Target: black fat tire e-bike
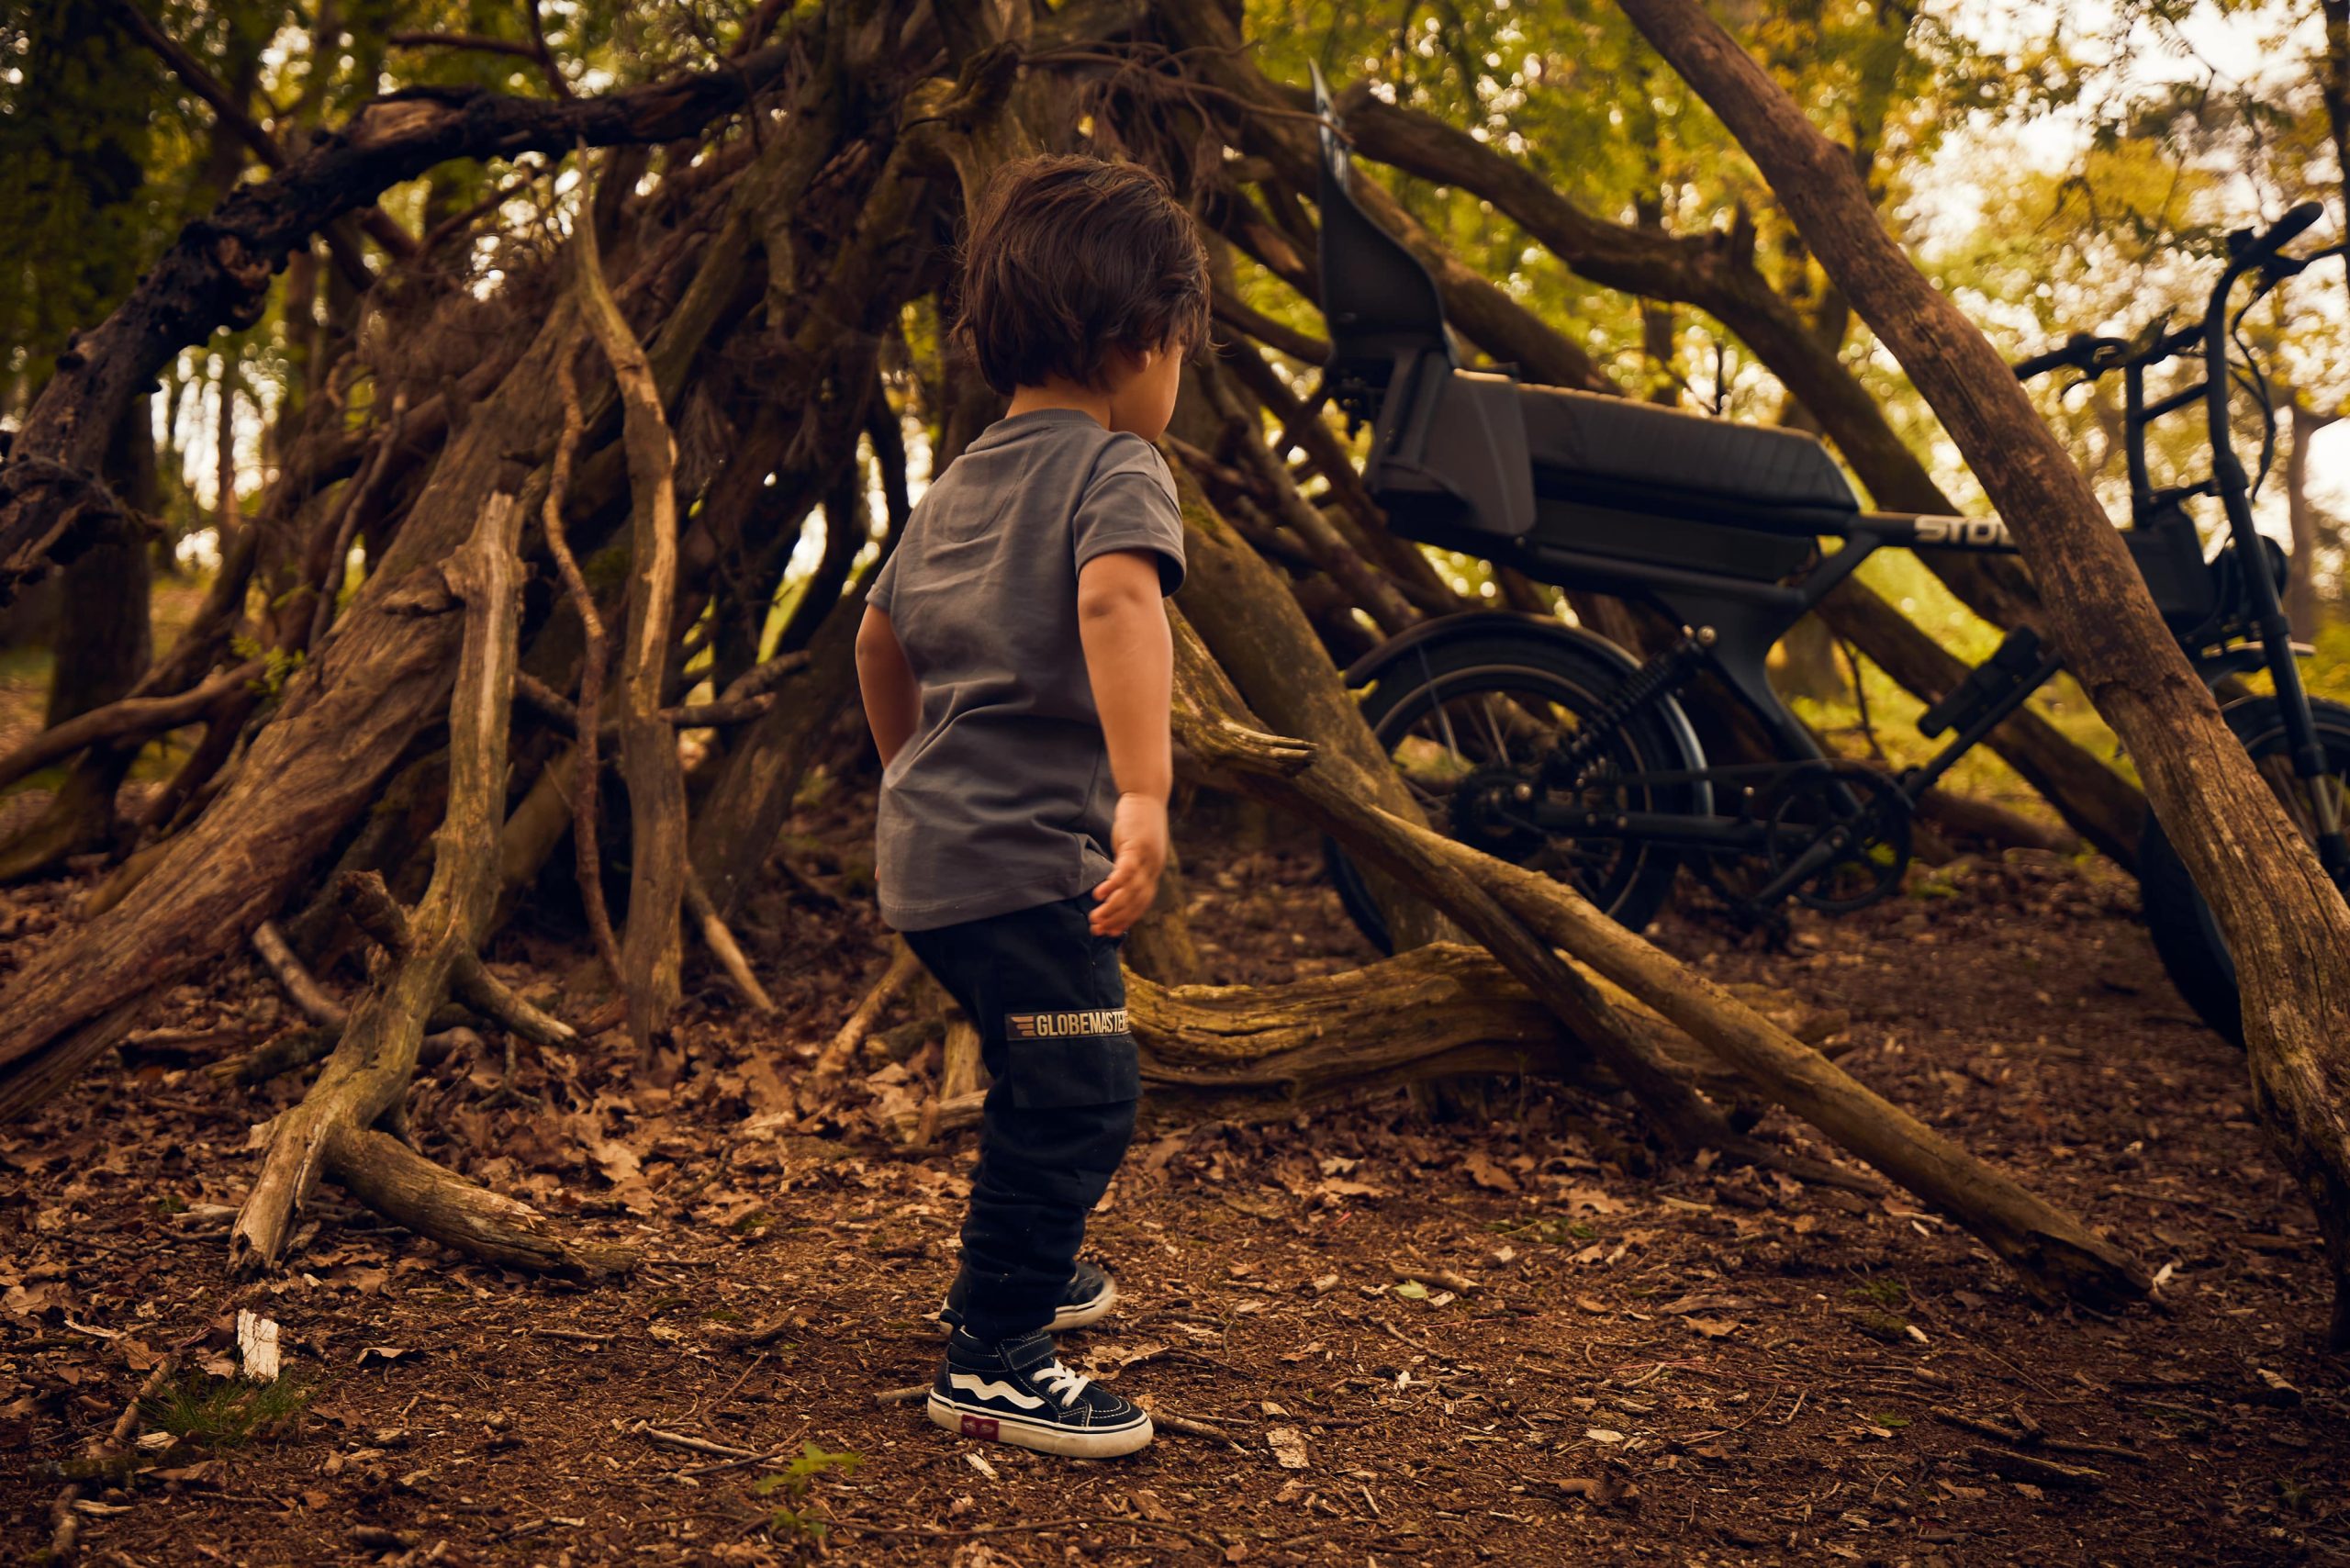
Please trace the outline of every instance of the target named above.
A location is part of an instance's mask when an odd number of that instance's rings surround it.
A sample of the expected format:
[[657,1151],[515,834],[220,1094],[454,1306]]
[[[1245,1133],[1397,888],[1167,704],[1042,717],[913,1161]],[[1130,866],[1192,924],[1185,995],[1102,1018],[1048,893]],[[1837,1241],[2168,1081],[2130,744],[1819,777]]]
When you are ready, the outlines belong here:
[[[1898,774],[1826,756],[1764,678],[1768,650],[1874,551],[1888,546],[2012,552],[2000,521],[1864,511],[1828,449],[1803,432],[1731,423],[1625,398],[1521,384],[1508,374],[1462,369],[1454,357],[1439,295],[1426,268],[1354,203],[1340,129],[1317,79],[1322,133],[1320,283],[1332,341],[1323,390],[1350,419],[1372,425],[1365,482],[1400,536],[1511,566],[1539,581],[1621,596],[1662,612],[1683,635],[1644,661],[1588,629],[1538,616],[1481,610],[1426,622],[1372,651],[1346,672],[1371,726],[1438,828],[1481,849],[1565,879],[1618,922],[1639,930],[1665,904],[1684,865],[1707,878],[1740,913],[1761,916],[1792,901],[1831,913],[1858,909],[1898,889],[1909,859],[1912,808],[1952,767],[2064,667],[2034,631],[2021,627],[1919,718],[1927,736],[1951,736],[1931,760]],[[2285,556],[2255,529],[2248,479],[2233,448],[2230,389],[2242,380],[2268,420],[2261,466],[2273,455],[2273,412],[2259,372],[2231,365],[2232,296],[2251,276],[2255,299],[2317,258],[2278,254],[2321,214],[2311,203],[2261,235],[2239,234],[2200,321],[2134,342],[2082,336],[2017,367],[2018,375],[2122,374],[2132,508],[2124,538],[2168,626],[2198,673],[2215,686],[2265,669],[2274,692],[2232,701],[2224,715],[2341,887],[2350,882],[2343,778],[2350,774],[2350,708],[2306,697],[2279,597]],[[2162,961],[2194,1011],[2222,1034],[2242,1038],[2233,968],[2210,912],[2160,827],[2150,820],[2139,853],[2146,915]],[[1702,675],[1728,691],[1776,753],[1764,763],[1711,767],[1682,697]],[[2155,488],[2148,470],[2146,429],[2165,415],[2194,407],[2208,420],[2213,471],[2200,483]],[[1330,869],[1351,917],[1382,946],[1386,931],[1357,868],[1333,846]],[[2229,539],[2208,557],[2188,504],[2207,496],[2221,502]],[[2150,398],[2146,372],[2168,360],[2200,358],[2196,384]]]

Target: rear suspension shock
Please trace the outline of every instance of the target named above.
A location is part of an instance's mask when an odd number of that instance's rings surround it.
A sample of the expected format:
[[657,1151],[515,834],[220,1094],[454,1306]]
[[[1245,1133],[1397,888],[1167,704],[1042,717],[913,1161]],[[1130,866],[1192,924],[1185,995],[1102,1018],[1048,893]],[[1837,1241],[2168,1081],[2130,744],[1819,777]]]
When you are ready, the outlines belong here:
[[1644,709],[1684,686],[1714,644],[1717,636],[1711,627],[1688,632],[1671,647],[1648,659],[1616,689],[1567,742],[1554,748],[1542,763],[1541,778],[1545,789],[1583,789],[1588,770],[1624,726]]

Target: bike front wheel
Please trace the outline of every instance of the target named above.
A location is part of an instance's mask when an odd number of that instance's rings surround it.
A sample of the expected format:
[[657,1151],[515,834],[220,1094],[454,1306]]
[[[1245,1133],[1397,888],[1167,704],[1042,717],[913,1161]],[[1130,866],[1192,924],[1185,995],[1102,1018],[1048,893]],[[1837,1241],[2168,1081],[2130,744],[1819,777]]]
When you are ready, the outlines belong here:
[[[2164,967],[2183,999],[2206,1024],[2241,1047],[2244,1035],[2235,967],[2210,910],[2161,825],[2150,815],[2140,844],[2138,873],[2149,931]],[[2282,710],[2274,698],[2259,698],[2231,705],[2223,715],[2303,836],[2314,839],[2311,799],[2291,764]],[[2338,820],[2350,821],[2350,706],[2314,699],[2310,702],[2317,739],[2326,756],[2328,773],[2321,785],[2333,792]]]
[[[1546,639],[1494,636],[1464,640],[1404,661],[1382,677],[1364,705],[1364,717],[1435,828],[1461,842],[1568,882],[1601,911],[1632,930],[1643,929],[1671,894],[1681,857],[1673,849],[1632,838],[1551,835],[1533,822],[1532,801],[1563,799],[1542,783],[1542,760],[1601,714],[1628,671],[1599,651]],[[1701,813],[1707,791],[1695,782],[1644,782],[1640,776],[1702,769],[1703,757],[1662,701],[1645,707],[1611,729],[1575,802],[1592,812]],[[1326,846],[1331,875],[1350,918],[1376,946],[1393,949],[1385,923],[1359,867],[1333,843]]]

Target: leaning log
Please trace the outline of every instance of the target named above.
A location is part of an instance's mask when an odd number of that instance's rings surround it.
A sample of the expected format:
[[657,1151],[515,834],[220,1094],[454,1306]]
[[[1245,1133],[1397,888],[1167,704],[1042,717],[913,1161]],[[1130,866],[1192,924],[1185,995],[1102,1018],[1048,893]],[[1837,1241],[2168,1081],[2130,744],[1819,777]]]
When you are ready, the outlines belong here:
[[[1921,274],[1884,226],[1850,161],[1695,0],[1623,0],[1633,23],[1710,105],[1754,160],[1827,272],[1916,382],[2009,525],[2042,591],[2048,620],[2074,673],[2139,765],[2148,801],[2206,898],[2237,968],[2254,1096],[2275,1142],[2316,1211],[2335,1286],[2332,1341],[2350,1348],[2350,909],[2235,737],[2162,621],[2146,584],[2090,487],[1981,331]],[[2214,456],[2223,471],[2236,462],[2224,447]]]
[[[1249,1120],[1287,1116],[1298,1109],[1420,1082],[1472,1076],[1530,1077],[1608,1093],[1623,1087],[1593,1053],[1562,1030],[1556,1016],[1483,948],[1440,941],[1353,969],[1269,986],[1160,985],[1128,969],[1127,1003],[1147,1094],[1155,1105],[1179,1104],[1186,1114]],[[1744,1090],[1744,1079],[1669,1022],[1602,980],[1596,981],[1633,1025],[1691,1078],[1729,1094]],[[1739,994],[1806,1041],[1820,1047],[1843,1025],[1843,1014],[1809,1009],[1790,997],[1756,986]],[[936,1108],[909,1106],[891,1114],[901,1136],[950,1131],[977,1123],[981,1094],[943,1097]],[[1872,1180],[1855,1173],[1852,1184],[1874,1188]]]
[[627,1270],[634,1256],[628,1249],[571,1240],[531,1206],[478,1187],[373,1128],[380,1119],[398,1120],[431,1014],[487,926],[497,893],[496,845],[506,790],[508,726],[519,615],[520,508],[511,495],[494,496],[467,543],[439,569],[446,592],[463,605],[464,635],[450,712],[450,801],[436,839],[433,879],[416,911],[403,912],[385,892],[374,906],[398,928],[385,932],[391,962],[351,1011],[339,1042],[304,1099],[272,1122],[263,1165],[230,1231],[231,1264],[247,1272],[280,1263],[298,1211],[319,1176],[331,1176],[364,1202],[434,1239],[494,1263],[597,1275]]
[[1740,1145],[1727,1121],[1588,979],[1539,940],[1495,902],[1477,879],[1419,842],[1436,835],[1375,805],[1379,780],[1338,754],[1319,752],[1313,744],[1265,733],[1181,610],[1169,610],[1175,634],[1175,725],[1187,773],[1287,810],[1340,841],[1357,859],[1383,873],[1454,921],[1507,968],[1629,1091],[1663,1137],[1684,1153]]
[[[2124,1252],[1894,1106],[1695,971],[1603,916],[1565,884],[1498,860],[1369,805],[1337,770],[1288,739],[1265,734],[1178,617],[1176,733],[1193,754],[1209,761],[1241,792],[1287,808],[1339,839],[1349,852],[1406,875],[1440,866],[1442,875],[1425,875],[1430,895],[1522,979],[1530,979],[1516,957],[1527,944],[1563,969],[1553,946],[1582,959],[1729,1063],[1760,1090],[1974,1233],[2038,1295],[2107,1304],[2143,1296],[2151,1286],[2143,1269]],[[1647,1102],[1651,1096],[1621,1064],[1645,1055],[1669,1071],[1654,1050],[1627,1050],[1622,1009],[1607,1009],[1619,1038],[1603,1043],[1579,1018],[1565,1020]],[[1472,903],[1488,902],[1507,912],[1500,929]],[[1458,900],[1460,888],[1474,895],[1470,908]]]

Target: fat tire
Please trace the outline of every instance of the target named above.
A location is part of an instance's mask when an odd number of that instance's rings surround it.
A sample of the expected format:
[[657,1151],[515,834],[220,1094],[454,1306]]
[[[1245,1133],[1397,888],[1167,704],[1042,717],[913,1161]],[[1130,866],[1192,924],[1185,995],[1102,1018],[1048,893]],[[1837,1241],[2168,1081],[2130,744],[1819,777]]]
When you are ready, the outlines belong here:
[[[2240,1048],[2244,1046],[2243,1020],[2234,967],[2210,910],[2167,834],[2150,813],[2139,846],[2138,870],[2144,915],[2156,953],[2178,994],[2205,1024]],[[2232,732],[2255,760],[2281,753],[2288,745],[2280,706],[2274,698],[2260,697],[2232,704],[2222,712]],[[2312,699],[2310,705],[2318,739],[2339,772],[2350,773],[2350,706]]]
[[[1504,681],[1515,671],[1563,684],[1576,693],[1579,717],[1594,711],[1629,677],[1629,670],[1602,654],[1561,640],[1498,635],[1462,639],[1397,664],[1382,676],[1362,704],[1363,717],[1383,746],[1393,744],[1381,726],[1412,697],[1440,679],[1472,670],[1489,669]],[[1603,912],[1631,931],[1642,931],[1671,897],[1682,859],[1676,852],[1651,846],[1639,871]],[[1623,730],[1649,771],[1695,770],[1705,766],[1703,757],[1666,719],[1659,705],[1651,705],[1627,721]],[[1347,913],[1364,936],[1383,953],[1394,950],[1385,924],[1355,864],[1337,841],[1325,837],[1326,864]],[[1660,809],[1693,812],[1699,794],[1695,786],[1660,791]]]

